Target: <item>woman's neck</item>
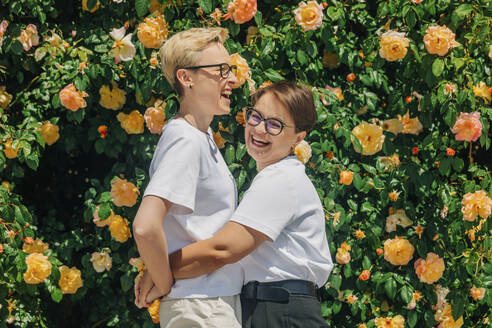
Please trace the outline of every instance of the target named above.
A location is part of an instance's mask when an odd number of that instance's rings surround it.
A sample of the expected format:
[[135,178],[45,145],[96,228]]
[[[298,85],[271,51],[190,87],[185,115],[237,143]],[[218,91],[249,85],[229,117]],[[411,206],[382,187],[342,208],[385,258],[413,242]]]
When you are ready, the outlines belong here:
[[178,112],[179,116],[183,117],[188,123],[204,133],[208,133],[209,127],[213,118],[213,115],[206,114],[200,112],[200,106],[196,104],[188,102],[184,98],[180,105],[179,111]]

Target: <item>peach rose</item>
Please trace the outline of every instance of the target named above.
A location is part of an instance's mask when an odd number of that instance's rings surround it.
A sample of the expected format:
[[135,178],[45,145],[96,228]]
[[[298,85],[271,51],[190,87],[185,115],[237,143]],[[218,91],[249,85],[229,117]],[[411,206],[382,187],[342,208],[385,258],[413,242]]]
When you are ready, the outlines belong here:
[[[382,148],[385,138],[383,133],[383,129],[379,126],[375,124],[371,124],[366,122],[362,122],[352,130],[352,134],[357,138],[362,147],[362,155],[372,155],[380,151]],[[356,148],[353,139],[352,142],[354,145],[354,150],[360,154],[360,150]]]
[[379,317],[375,318],[374,323],[375,324],[377,328],[403,328],[404,326],[405,321],[404,317],[400,315],[396,315],[395,317]]
[[351,258],[350,252],[351,248],[346,242],[343,242],[339,248],[337,250],[336,258],[336,262],[340,264],[346,264],[350,262]]
[[48,121],[46,121],[38,129],[43,139],[46,144],[51,145],[55,143],[59,138],[59,127],[56,125]]
[[473,193],[468,193],[463,196],[462,203],[462,211],[464,220],[471,222],[475,221],[478,215],[479,216],[484,219],[486,219],[490,216],[492,209],[492,199],[488,197],[484,190],[479,190]]
[[47,256],[45,256],[40,253],[33,253],[26,257],[25,261],[27,265],[27,271],[23,274],[24,281],[28,284],[38,284],[43,282],[51,273],[52,265],[49,261]]
[[410,40],[405,37],[405,33],[398,32],[391,30],[381,35],[379,45],[380,45],[379,56],[389,61],[395,61],[401,59],[405,57],[407,53]]
[[403,127],[402,132],[402,133],[407,134],[411,134],[418,135],[423,131],[423,127],[421,123],[418,118],[419,117],[410,118],[409,113],[408,111],[404,116],[398,115],[398,118]]
[[295,156],[299,159],[298,160],[305,164],[308,162],[312,155],[312,150],[309,144],[309,143],[304,140],[303,140],[295,147],[294,152]]
[[403,131],[403,124],[399,121],[401,120],[394,118],[396,119],[391,119],[385,120],[382,122],[382,126],[383,130],[388,131],[395,135],[395,137],[399,133]]
[[234,87],[232,88],[237,88],[241,86],[249,79],[250,79],[250,69],[248,64],[246,60],[237,53],[235,53],[230,56],[231,60],[231,65],[235,65],[237,66],[236,77],[238,82],[232,86]]
[[132,258],[129,260],[129,264],[134,267],[140,272],[145,271],[145,266],[143,261],[140,257],[138,258]]
[[414,247],[408,240],[400,238],[396,238],[394,239],[389,239],[384,242],[384,256],[385,260],[392,264],[396,266],[401,265],[407,265],[413,257]]
[[85,11],[89,11],[87,12],[93,13],[99,9],[100,5],[100,4],[99,0],[97,0],[97,2],[93,7],[89,9],[87,5],[88,0],[82,0],[82,9]]
[[414,267],[415,271],[421,282],[431,284],[437,281],[442,277],[445,267],[444,260],[434,253],[428,252],[425,260],[421,258],[414,263]]
[[25,243],[24,243],[22,248],[24,252],[26,252],[30,254],[34,253],[38,253],[42,254],[47,250],[49,249],[49,245],[38,238],[36,238],[31,244]]
[[22,30],[20,35],[18,38],[19,42],[22,44],[24,51],[28,51],[34,46],[38,46],[39,42],[39,38],[38,31],[36,26],[32,24],[30,24],[23,30]]
[[117,241],[122,243],[127,241],[131,236],[131,234],[130,230],[128,226],[128,220],[123,218],[119,215],[115,215],[112,220],[109,226],[110,232],[112,237]]
[[63,294],[75,294],[76,292],[83,284],[81,277],[81,272],[75,267],[70,268],[66,266],[59,267],[60,275],[59,285]]
[[138,38],[144,47],[148,48],[159,49],[167,38],[168,36],[168,27],[164,17],[165,16],[161,14],[155,17],[149,17],[145,18],[143,22],[138,25],[138,30],[137,34]]
[[4,143],[3,145],[4,147],[3,151],[6,157],[10,159],[13,159],[17,157],[18,149],[19,151],[19,146],[17,146],[15,150],[13,149],[12,144],[12,139],[7,139]]
[[476,300],[481,300],[484,298],[486,290],[485,288],[478,288],[474,286],[470,289],[470,293],[473,299]]
[[322,60],[323,66],[326,67],[330,69],[334,69],[338,66],[339,60],[339,58],[337,54],[330,52],[326,51],[328,52],[325,52],[323,57]]
[[100,252],[92,252],[90,262],[92,262],[93,267],[96,272],[100,273],[104,271],[105,270],[110,271],[110,270],[112,266],[112,259],[108,252],[107,251],[104,251]]
[[121,127],[129,134],[140,134],[144,132],[144,116],[137,110],[133,110],[130,114],[126,114],[121,112],[117,114],[117,119],[120,123]]
[[461,112],[454,125],[450,132],[455,133],[455,140],[459,141],[475,142],[481,136],[482,130],[482,124],[480,120],[480,112],[476,112],[468,113]]
[[386,220],[386,232],[391,232],[396,231],[396,225],[400,225],[404,228],[411,226],[413,222],[407,217],[404,209],[398,209],[389,215]]
[[86,101],[82,98],[89,96],[85,91],[78,91],[73,84],[70,84],[65,87],[59,92],[59,97],[62,105],[66,108],[72,111],[76,111],[80,108],[85,108],[87,105]]
[[8,21],[4,20],[2,20],[2,22],[0,24],[0,49],[2,46],[3,42],[3,38],[4,34],[6,31],[9,24]]
[[159,324],[160,322],[159,313],[159,309],[160,303],[159,299],[156,299],[148,308],[148,312],[151,317],[153,323],[155,324]]
[[221,131],[214,132],[216,131],[212,131],[214,141],[218,148],[221,149],[225,146],[226,141],[222,136],[220,132]]
[[441,310],[437,310],[435,314],[434,319],[440,323],[438,327],[439,328],[457,328],[461,327],[464,323],[462,315],[456,322],[453,318],[452,313],[452,308],[451,304],[445,304],[443,309]]
[[117,110],[121,109],[124,105],[126,101],[126,92],[123,90],[118,88],[118,86],[115,81],[111,81],[112,87],[108,85],[104,85],[100,88],[99,92],[100,96],[99,104],[103,107],[107,109]]
[[420,4],[423,0],[411,0],[412,2],[416,4]]
[[444,87],[443,93],[447,95],[451,95],[457,91],[456,85],[450,82],[449,82],[445,84],[445,89]]
[[227,10],[230,15],[236,24],[242,24],[249,21],[256,15],[257,9],[257,0],[232,0],[227,6]]
[[444,25],[442,26],[431,26],[427,28],[426,33],[423,40],[425,47],[429,54],[436,54],[440,56],[445,56],[450,49],[458,45],[455,40],[455,35],[449,28]]
[[492,43],[489,47],[489,54],[488,52],[489,59],[491,59],[492,61]]
[[488,101],[492,100],[492,95],[490,94],[488,86],[482,81],[481,80],[477,86],[473,86],[473,92],[476,97],[478,97],[482,98],[486,105],[487,103],[488,105]]
[[302,27],[303,31],[314,30],[318,29],[322,25],[323,13],[323,6],[317,3],[317,1],[309,1],[306,3],[303,1],[301,1],[298,6],[298,8],[293,11],[295,16],[296,23]]
[[147,108],[144,114],[145,124],[146,122],[147,127],[152,134],[161,134],[163,126],[165,125],[165,113],[164,109],[167,103],[161,100],[157,100],[152,107]]
[[9,104],[11,101],[13,97],[12,95],[5,91],[6,87],[5,86],[1,86],[3,87],[0,87],[0,107],[6,109]]
[[116,206],[124,206],[131,207],[135,205],[139,194],[139,190],[133,183],[129,182],[125,179],[121,179],[118,177],[116,177],[111,185],[111,189],[110,194],[112,198],[113,202]]
[[342,184],[347,185],[347,186],[351,184],[353,180],[353,176],[354,172],[350,171],[341,171],[340,174],[339,183]]

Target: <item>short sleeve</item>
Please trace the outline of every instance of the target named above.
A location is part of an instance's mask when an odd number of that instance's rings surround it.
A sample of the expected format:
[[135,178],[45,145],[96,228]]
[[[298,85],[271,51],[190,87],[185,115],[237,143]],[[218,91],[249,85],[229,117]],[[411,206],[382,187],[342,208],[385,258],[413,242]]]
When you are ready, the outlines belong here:
[[245,192],[239,205],[231,219],[233,221],[249,227],[266,235],[273,241],[277,238],[283,229],[290,224],[295,216],[295,211],[297,207],[297,201],[295,191],[290,178],[280,168],[266,168],[257,175],[249,189]]
[[194,135],[189,134],[175,126],[171,126],[167,129],[165,127],[155,151],[150,168],[150,181],[143,196],[152,195],[156,196],[169,200],[173,205],[170,212],[174,214],[190,214],[194,211],[197,186],[199,178],[200,164],[200,146],[199,141]]

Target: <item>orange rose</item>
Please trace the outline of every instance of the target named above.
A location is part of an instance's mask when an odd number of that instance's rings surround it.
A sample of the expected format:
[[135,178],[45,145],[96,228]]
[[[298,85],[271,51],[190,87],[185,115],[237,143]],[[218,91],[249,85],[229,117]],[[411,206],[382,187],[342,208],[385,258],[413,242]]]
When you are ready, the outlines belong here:
[[354,236],[359,240],[364,239],[366,236],[364,232],[361,230],[359,229],[354,232]]
[[413,245],[407,240],[399,238],[389,239],[384,242],[384,256],[385,260],[392,264],[396,266],[403,265],[407,265],[413,257],[414,249]]
[[212,131],[214,141],[219,149],[222,149],[225,145],[226,141],[222,136],[220,132],[221,131],[214,132],[216,131]]
[[257,11],[257,0],[232,0],[227,6],[227,10],[236,24],[242,24],[252,19],[255,15]]
[[451,48],[457,46],[455,39],[455,34],[449,29],[445,25],[441,26],[431,26],[427,28],[426,33],[423,40],[425,45],[425,47],[429,54],[436,54],[440,56],[445,56]]
[[76,111],[80,108],[85,108],[87,105],[86,101],[82,98],[89,96],[86,92],[82,91],[78,91],[73,84],[69,84],[59,92],[59,97],[62,105],[66,108],[72,111]]
[[46,121],[38,129],[43,138],[45,143],[49,145],[51,145],[55,143],[59,138],[59,127],[56,125],[48,121]]
[[478,97],[482,98],[486,105],[487,103],[488,105],[488,101],[492,100],[492,96],[490,92],[490,88],[482,81],[481,80],[477,86],[473,86],[473,92],[476,97]]
[[348,171],[341,171],[340,174],[339,183],[342,184],[347,185],[347,186],[351,184],[353,179],[353,176],[354,172]]
[[473,193],[468,193],[463,196],[462,203],[462,211],[464,220],[471,222],[475,221],[478,215],[479,216],[484,219],[487,219],[490,215],[492,211],[492,199],[488,197],[484,190],[480,190]]
[[396,119],[391,119],[385,120],[382,122],[382,126],[383,130],[388,131],[395,135],[395,136],[403,130],[403,124],[399,121],[401,120],[394,118]]
[[60,275],[59,285],[63,294],[75,294],[76,292],[83,284],[81,277],[81,272],[75,267],[70,268],[66,266],[59,267]]
[[299,3],[298,8],[293,11],[295,16],[296,23],[302,27],[303,31],[314,30],[318,29],[322,25],[323,13],[323,7],[315,1],[309,1],[306,3],[303,1]]
[[371,274],[370,270],[363,270],[361,274],[359,276],[359,280],[363,281],[367,281],[370,278]]
[[43,282],[51,273],[52,265],[49,261],[47,256],[45,256],[40,253],[33,253],[26,257],[25,261],[27,265],[27,271],[23,274],[24,281],[28,284],[38,284]]
[[122,243],[127,241],[131,236],[131,234],[130,230],[128,226],[128,220],[123,218],[119,215],[115,215],[111,221],[109,227],[111,235],[117,241]]
[[159,49],[168,36],[168,27],[163,14],[154,17],[149,17],[145,18],[143,22],[138,25],[138,30],[137,34],[138,38],[144,47],[149,48]]
[[113,202],[116,206],[124,206],[131,207],[135,205],[139,194],[139,190],[133,183],[129,182],[125,179],[120,179],[118,176],[112,183],[110,194],[112,198]]
[[235,117],[236,122],[244,127],[246,123],[245,118],[245,110],[244,108],[240,111],[238,111]]
[[134,110],[129,114],[121,113],[121,112],[117,114],[117,119],[120,123],[121,127],[129,134],[140,134],[144,132],[144,117],[138,110]]
[[236,77],[238,82],[232,86],[234,87],[232,88],[237,88],[241,86],[249,79],[250,79],[250,69],[248,64],[246,60],[237,53],[235,53],[230,56],[231,60],[231,65],[235,65],[237,66]]
[[405,33],[401,33],[391,30],[381,35],[379,44],[380,46],[379,55],[388,61],[394,61],[402,59],[406,56],[410,40],[405,37]]
[[454,125],[450,132],[455,133],[455,140],[459,141],[475,142],[481,136],[482,132],[482,124],[480,120],[480,112],[476,112],[468,113],[461,112]]
[[160,323],[159,314],[159,307],[160,303],[159,299],[156,299],[148,308],[148,312],[150,315],[153,323],[157,324]]
[[151,133],[156,134],[161,134],[163,127],[165,123],[165,114],[164,110],[166,103],[161,100],[157,100],[152,107],[147,108],[144,114],[145,124],[146,122],[147,127]]
[[402,116],[398,114],[398,118],[403,127],[402,132],[402,133],[407,134],[412,134],[416,135],[421,134],[419,133],[423,131],[423,127],[418,118],[419,117],[410,118],[409,116],[409,112]]
[[470,293],[473,299],[476,300],[481,300],[484,298],[486,290],[485,288],[478,288],[474,286],[470,289]]
[[11,139],[7,139],[4,143],[4,147],[3,151],[6,157],[10,159],[13,159],[17,157],[18,149],[19,151],[19,146],[17,146],[15,150],[13,149],[12,145],[12,141]]
[[415,271],[421,282],[431,284],[439,280],[442,276],[445,269],[444,260],[434,253],[429,252],[426,259],[419,259],[414,263],[414,267]]

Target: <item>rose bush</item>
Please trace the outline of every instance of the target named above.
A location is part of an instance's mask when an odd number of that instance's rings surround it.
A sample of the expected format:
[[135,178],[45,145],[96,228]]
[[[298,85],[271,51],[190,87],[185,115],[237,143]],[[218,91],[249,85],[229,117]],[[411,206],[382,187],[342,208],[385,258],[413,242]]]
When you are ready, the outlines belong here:
[[144,270],[132,237],[131,225],[148,180],[148,169],[163,123],[177,112],[179,98],[160,72],[157,48],[173,33],[192,27],[223,26],[231,33],[225,44],[238,68],[238,83],[231,97],[231,114],[218,117],[212,122],[213,133],[242,195],[256,173],[254,161],[247,156],[244,140],[244,109],[254,88],[287,78],[307,85],[313,90],[318,116],[317,124],[296,151],[320,195],[325,211],[327,232],[335,268],[323,290],[322,314],[333,327],[488,327],[492,308],[491,201],[492,184],[490,150],[492,32],[490,9],[486,0],[460,1],[425,0],[359,1],[202,0],[192,1],[136,0],[33,1],[2,0],[0,37],[0,326],[95,327],[152,327],[157,320],[156,303],[149,312],[134,307],[132,290],[135,276]]

